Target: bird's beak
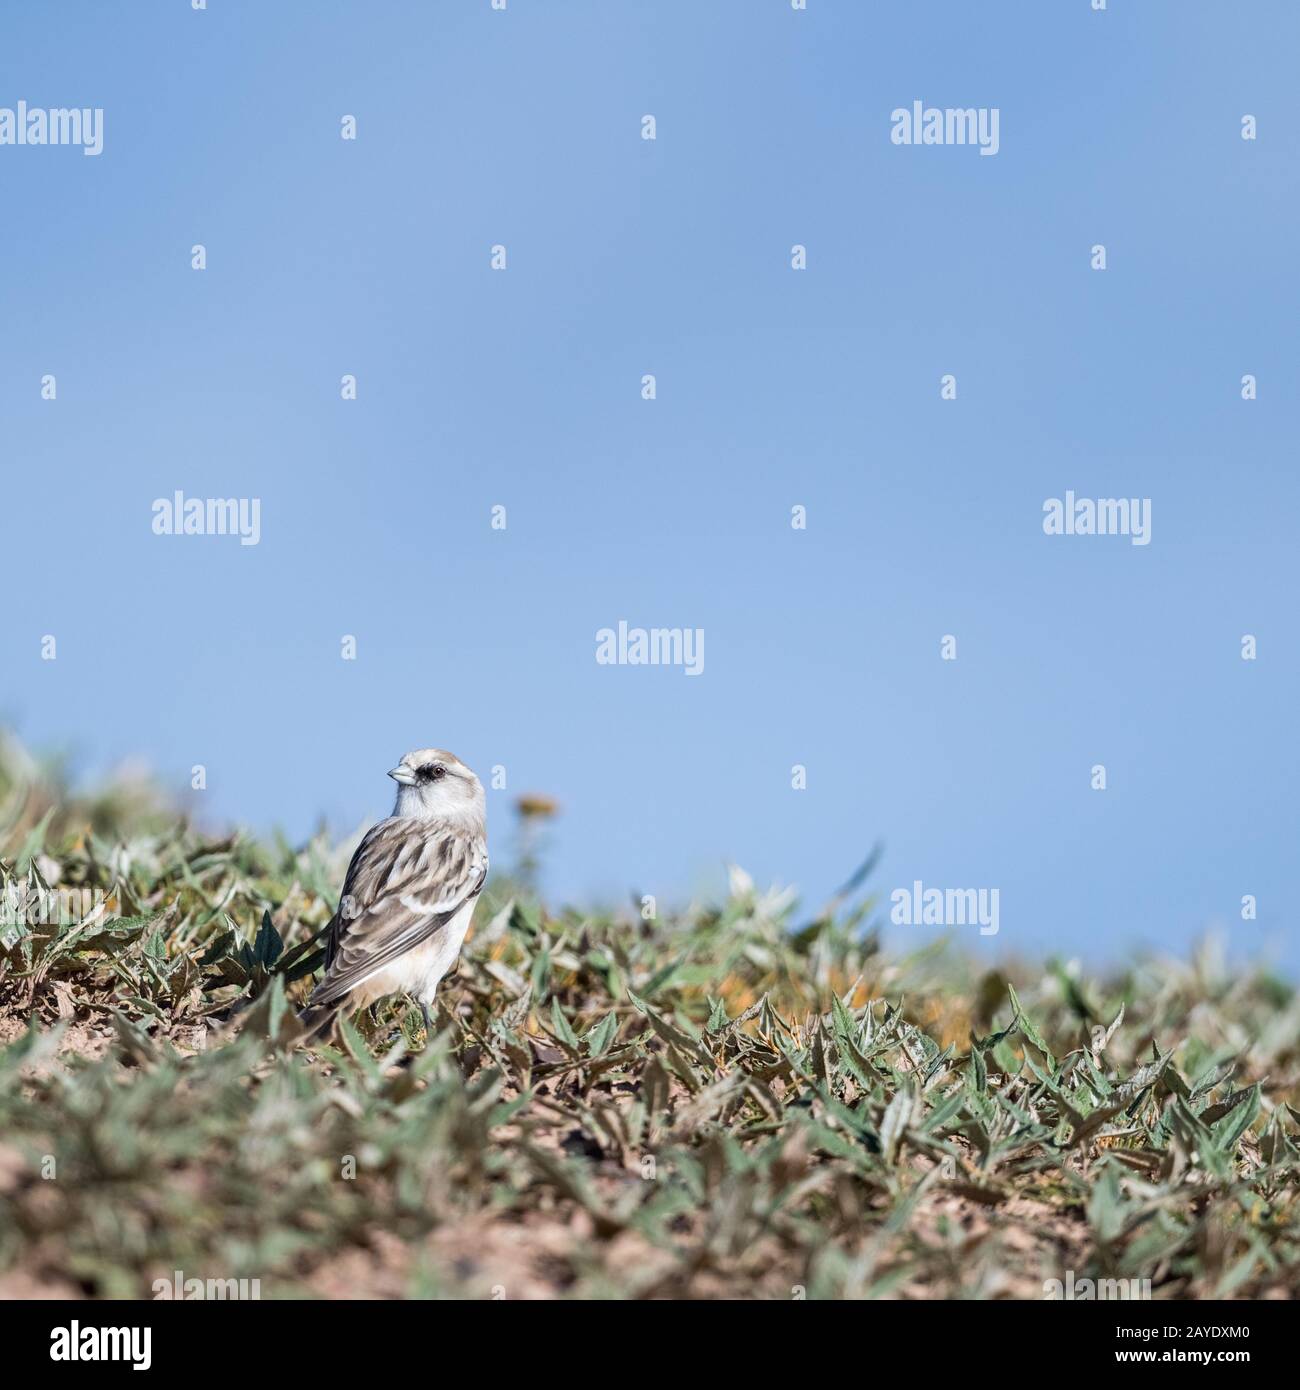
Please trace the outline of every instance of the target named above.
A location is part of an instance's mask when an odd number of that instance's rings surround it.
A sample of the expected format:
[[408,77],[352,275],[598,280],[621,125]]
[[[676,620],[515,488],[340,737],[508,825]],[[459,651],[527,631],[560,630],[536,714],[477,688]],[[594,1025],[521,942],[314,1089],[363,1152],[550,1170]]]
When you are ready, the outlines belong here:
[[416,777],[413,771],[403,763],[388,772],[389,776],[402,785],[413,785],[416,781]]

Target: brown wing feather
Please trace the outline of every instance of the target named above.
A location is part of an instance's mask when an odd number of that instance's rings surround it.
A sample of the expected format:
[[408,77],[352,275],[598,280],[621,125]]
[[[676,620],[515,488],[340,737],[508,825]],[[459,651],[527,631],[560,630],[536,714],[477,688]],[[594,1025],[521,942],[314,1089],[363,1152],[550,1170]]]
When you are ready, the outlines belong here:
[[469,836],[444,822],[395,817],[379,823],[366,835],[353,857],[345,880],[340,908],[331,925],[325,975],[310,998],[311,1005],[334,1003],[397,957],[429,939],[481,890],[489,866],[483,837]]

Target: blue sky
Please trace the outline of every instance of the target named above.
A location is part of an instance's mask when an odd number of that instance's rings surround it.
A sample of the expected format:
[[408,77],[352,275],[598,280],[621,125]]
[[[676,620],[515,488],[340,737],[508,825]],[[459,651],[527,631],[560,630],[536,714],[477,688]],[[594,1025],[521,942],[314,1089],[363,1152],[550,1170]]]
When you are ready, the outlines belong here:
[[[489,794],[495,845],[509,847],[509,797],[537,789],[560,799],[546,882],[558,900],[654,893],[665,903],[720,885],[726,860],[822,901],[877,840],[887,847],[875,884],[998,887],[1000,935],[957,934],[973,950],[1116,955],[1143,943],[1179,948],[1217,922],[1235,951],[1300,962],[1293,921],[1297,830],[1297,258],[1300,11],[1293,5],[1068,0],[902,6],[836,0],[628,3],[526,0],[367,4],[171,2],[14,9],[0,54],[0,105],[103,107],[104,152],[1,146],[0,450],[10,583],[0,614],[0,716],[36,747],[71,749],[85,778],[137,756],[178,788],[204,763],[206,816],[306,834],[322,814],[340,835],[389,809],[388,767],[410,746],[447,745],[484,775],[504,764],[509,790]],[[706,672],[596,665],[595,632],[618,623],[704,628]],[[913,103],[999,108],[1000,151],[893,145],[889,113]],[[261,499],[262,541],[153,535],[151,504],[174,493]],[[1044,536],[1042,502],[1065,494],[1152,499],[1152,540]],[[1242,894],[1258,897],[1258,921],[1240,921]]]

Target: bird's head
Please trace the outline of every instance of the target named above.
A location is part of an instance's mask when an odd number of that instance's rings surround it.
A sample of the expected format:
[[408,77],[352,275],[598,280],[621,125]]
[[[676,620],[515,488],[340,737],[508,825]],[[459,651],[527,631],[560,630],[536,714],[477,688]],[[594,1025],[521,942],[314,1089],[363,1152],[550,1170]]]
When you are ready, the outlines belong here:
[[388,774],[399,784],[393,815],[431,819],[438,818],[480,825],[485,821],[485,800],[483,788],[476,775],[453,754],[443,749],[428,748],[408,752]]

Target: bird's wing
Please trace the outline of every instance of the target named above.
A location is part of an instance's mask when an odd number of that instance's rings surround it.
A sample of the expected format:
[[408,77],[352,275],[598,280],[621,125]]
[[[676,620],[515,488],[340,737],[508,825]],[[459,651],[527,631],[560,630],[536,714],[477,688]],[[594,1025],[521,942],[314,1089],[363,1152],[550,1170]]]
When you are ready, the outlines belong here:
[[443,822],[393,817],[371,828],[354,855],[345,880],[340,908],[331,927],[326,974],[311,996],[311,1005],[337,1002],[392,961],[434,935],[480,892],[489,866],[484,837],[467,834]]

